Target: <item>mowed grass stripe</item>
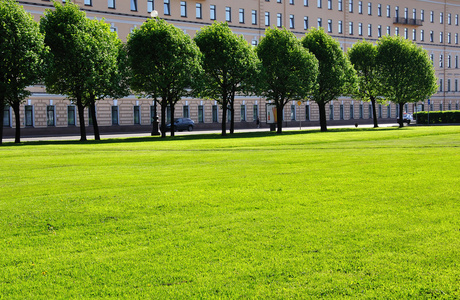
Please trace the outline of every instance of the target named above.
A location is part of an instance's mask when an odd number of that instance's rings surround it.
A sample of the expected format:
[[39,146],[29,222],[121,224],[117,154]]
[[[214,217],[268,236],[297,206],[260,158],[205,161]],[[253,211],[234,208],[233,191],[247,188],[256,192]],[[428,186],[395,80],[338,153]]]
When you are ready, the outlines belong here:
[[1,240],[0,281],[3,296],[7,298],[74,298],[79,297],[146,298],[338,298],[342,297],[377,298],[399,298],[460,297],[458,259],[460,252],[459,190],[460,184],[459,152],[460,134],[458,127],[412,127],[404,129],[341,130],[325,133],[311,131],[279,135],[267,134],[244,134],[223,138],[218,136],[180,137],[163,141],[157,138],[114,140],[86,144],[51,142],[1,146],[0,219]]

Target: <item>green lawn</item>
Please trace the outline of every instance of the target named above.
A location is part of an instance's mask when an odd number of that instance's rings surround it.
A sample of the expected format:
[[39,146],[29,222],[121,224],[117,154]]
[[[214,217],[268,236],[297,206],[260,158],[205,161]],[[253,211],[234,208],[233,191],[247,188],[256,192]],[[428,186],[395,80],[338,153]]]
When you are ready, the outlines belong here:
[[245,133],[223,138],[218,135],[184,136],[163,140],[157,137],[111,140],[99,142],[56,142],[5,144],[0,148],[0,298],[10,299],[91,298],[145,298],[149,299],[254,298],[269,299],[304,298],[460,298],[460,126],[394,128],[288,132],[280,136],[272,133]]

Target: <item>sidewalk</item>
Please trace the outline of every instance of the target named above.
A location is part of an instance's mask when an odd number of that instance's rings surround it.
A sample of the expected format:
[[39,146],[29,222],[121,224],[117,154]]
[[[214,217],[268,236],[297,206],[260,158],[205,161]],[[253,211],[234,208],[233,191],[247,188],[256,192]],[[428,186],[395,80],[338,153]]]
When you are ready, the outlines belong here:
[[[64,135],[62,136],[51,136],[29,137],[21,137],[21,142],[36,141],[78,141],[81,137],[78,135]],[[101,139],[129,138],[134,137],[149,137],[151,134],[143,132],[141,133],[119,133],[101,134]],[[220,134],[222,130],[198,130],[189,132],[188,131],[180,132],[175,132],[176,136],[196,134]],[[283,127],[283,131],[313,130],[318,130],[321,128],[318,126],[311,126],[309,127]],[[253,128],[251,129],[236,129],[235,132],[268,132],[270,128]],[[339,126],[328,126],[328,129],[339,128],[354,128],[354,125],[343,125]],[[396,127],[400,126],[396,123],[389,123],[385,124],[379,124],[379,127]],[[14,142],[14,138],[4,138],[2,143]],[[371,128],[374,126],[371,124],[367,124],[363,125],[359,125],[359,128]],[[94,140],[94,134],[87,134],[87,140]],[[167,134],[169,137],[169,132]]]

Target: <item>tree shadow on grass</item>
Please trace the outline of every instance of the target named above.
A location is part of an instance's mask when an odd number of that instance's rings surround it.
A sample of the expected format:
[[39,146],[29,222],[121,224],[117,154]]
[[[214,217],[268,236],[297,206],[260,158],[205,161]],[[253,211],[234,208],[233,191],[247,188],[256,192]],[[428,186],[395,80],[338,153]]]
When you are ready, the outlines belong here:
[[261,138],[298,135],[315,134],[333,134],[337,133],[371,131],[375,132],[401,130],[401,128],[395,127],[385,127],[381,128],[337,128],[329,129],[325,132],[322,132],[318,129],[313,129],[285,131],[281,134],[271,131],[243,132],[239,132],[223,136],[219,133],[198,134],[182,135],[172,137],[168,136],[164,139],[159,136],[109,138],[104,140],[103,135],[101,141],[91,140],[86,141],[72,140],[58,140],[30,141],[22,142],[17,144],[12,142],[4,142],[0,147],[14,147],[40,145],[89,145],[104,144],[127,143],[161,142],[175,141],[202,140],[221,140],[247,138]]

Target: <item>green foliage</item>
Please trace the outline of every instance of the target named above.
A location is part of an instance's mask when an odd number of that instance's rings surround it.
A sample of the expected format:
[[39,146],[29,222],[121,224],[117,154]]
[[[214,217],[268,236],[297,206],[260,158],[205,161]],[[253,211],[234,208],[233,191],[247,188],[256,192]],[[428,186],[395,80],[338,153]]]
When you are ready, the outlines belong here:
[[[127,47],[130,66],[131,68],[131,88],[135,91],[143,94],[154,99],[161,98],[162,119],[161,124],[163,129],[165,125],[165,112],[168,105],[171,107],[171,114],[174,115],[174,105],[183,97],[193,94],[195,79],[199,79],[202,71],[201,64],[201,54],[197,46],[189,36],[172,24],[168,24],[165,20],[157,19],[149,19],[139,28],[134,30],[128,37]],[[162,137],[166,135],[162,130]],[[171,130],[172,136],[175,130]]]
[[259,94],[267,99],[268,101],[273,100],[277,108],[278,120],[278,132],[281,133],[282,127],[282,111],[287,102],[294,100],[301,100],[306,98],[315,89],[316,79],[318,75],[318,62],[313,55],[302,47],[302,45],[292,32],[286,29],[272,28],[267,28],[265,34],[256,49],[257,54],[261,62],[260,87]]
[[377,46],[378,50],[377,61],[381,70],[381,76],[383,87],[382,94],[388,101],[401,104],[423,101],[436,93],[437,88],[435,72],[433,65],[427,53],[422,47],[418,46],[413,42],[398,36],[391,37],[386,35],[378,41]]
[[231,138],[214,135],[179,137],[166,141],[155,138],[120,139],[86,143],[70,142],[27,143],[2,147],[0,165],[0,272],[1,294],[4,299],[103,298],[132,299],[395,299],[460,298],[458,258],[460,254],[459,186],[460,168],[456,158],[460,144],[460,134],[457,126],[425,127],[332,130],[326,135],[315,130],[277,135],[267,133],[235,134]]
[[[223,107],[223,120],[226,120],[227,107],[232,112],[231,117],[231,134],[234,121],[234,111],[233,107],[235,94],[246,95],[253,92],[254,79],[257,78],[258,60],[256,55],[252,48],[242,36],[238,36],[232,32],[227,23],[220,23],[216,22],[211,25],[203,28],[195,35],[194,40],[204,56],[202,61],[204,72],[200,88],[200,96],[218,101]],[[226,122],[222,122],[222,134],[225,134],[226,128]]]
[[[16,143],[20,138],[19,134],[20,126],[19,105],[31,92],[25,89],[29,86],[39,82],[43,74],[42,65],[43,56],[46,50],[44,45],[43,36],[39,31],[38,23],[35,22],[30,14],[25,11],[22,6],[18,5],[17,1],[7,0],[2,0],[0,3],[0,52],[1,56],[0,61],[0,104],[1,112],[6,103],[13,107],[16,120]],[[3,127],[3,122],[0,128],[0,132]],[[2,139],[0,133],[0,145]]]
[[417,124],[428,124],[428,117],[429,119],[429,124],[446,124],[460,123],[460,111],[433,111],[429,112],[425,111],[420,112],[414,113],[414,119],[418,120],[417,121]]
[[336,99],[341,96],[351,95],[355,92],[357,83],[356,72],[341,48],[339,42],[326,33],[323,28],[318,29],[312,28],[306,34],[301,41],[304,47],[314,54],[318,61],[319,65],[319,72],[317,80],[317,88],[313,90],[309,98],[319,104],[320,113],[320,120],[322,132],[327,130],[326,120],[325,105],[329,102]]

